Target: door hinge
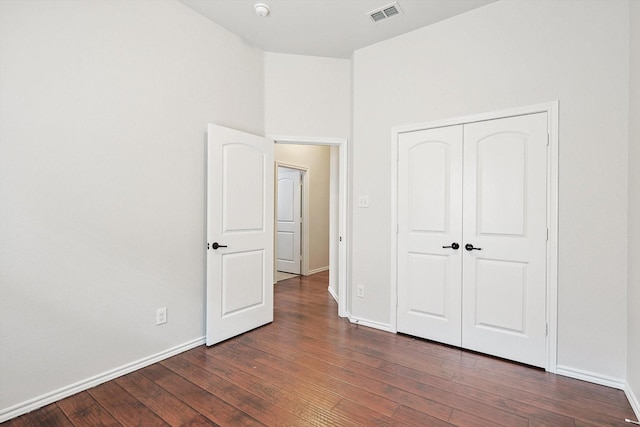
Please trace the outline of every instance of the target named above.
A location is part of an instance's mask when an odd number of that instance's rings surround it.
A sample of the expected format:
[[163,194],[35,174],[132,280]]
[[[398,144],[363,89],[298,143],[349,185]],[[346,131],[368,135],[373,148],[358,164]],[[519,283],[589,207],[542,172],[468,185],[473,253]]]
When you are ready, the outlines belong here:
[[549,238],[549,230],[547,227],[546,234],[546,239],[548,242]]
[[547,134],[547,144],[545,145],[549,146],[550,144],[550,136],[551,135]]
[[545,330],[545,336],[548,336],[549,331],[549,327],[548,323],[546,323]]
[[399,224],[397,224],[396,231],[397,235],[399,232]]

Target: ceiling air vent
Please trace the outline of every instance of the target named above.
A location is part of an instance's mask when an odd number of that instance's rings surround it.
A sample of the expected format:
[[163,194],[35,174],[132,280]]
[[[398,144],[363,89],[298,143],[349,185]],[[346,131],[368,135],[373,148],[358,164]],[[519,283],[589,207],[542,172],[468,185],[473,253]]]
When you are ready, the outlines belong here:
[[391,17],[397,15],[401,14],[402,12],[397,2],[392,3],[387,5],[369,12],[368,13],[373,22],[377,22]]

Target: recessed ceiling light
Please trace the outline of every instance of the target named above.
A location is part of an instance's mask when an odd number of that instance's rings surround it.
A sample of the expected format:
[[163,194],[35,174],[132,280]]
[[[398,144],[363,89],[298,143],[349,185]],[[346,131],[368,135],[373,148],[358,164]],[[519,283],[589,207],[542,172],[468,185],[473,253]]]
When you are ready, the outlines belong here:
[[265,17],[269,15],[270,11],[269,6],[263,3],[256,3],[254,6],[254,10],[257,15],[261,17]]

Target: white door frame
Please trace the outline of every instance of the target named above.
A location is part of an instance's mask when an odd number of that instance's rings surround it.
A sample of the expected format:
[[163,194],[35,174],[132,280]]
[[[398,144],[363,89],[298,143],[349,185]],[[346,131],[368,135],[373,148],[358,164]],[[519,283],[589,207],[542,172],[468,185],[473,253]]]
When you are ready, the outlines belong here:
[[557,372],[557,289],[558,267],[558,121],[559,104],[557,100],[547,103],[485,113],[392,128],[391,155],[391,249],[390,305],[391,323],[390,330],[397,333],[397,293],[398,283],[397,278],[398,266],[397,259],[398,255],[397,240],[398,215],[397,211],[398,197],[398,140],[400,134],[419,130],[458,125],[543,112],[547,112],[549,138],[547,158],[547,223],[548,229],[546,287],[546,316],[548,328],[546,347],[546,370],[553,373]]
[[[335,146],[339,148],[339,163],[338,230],[339,237],[337,242],[338,248],[338,315],[341,317],[348,317],[347,304],[347,289],[348,287],[347,276],[348,228],[347,216],[348,202],[347,180],[348,174],[348,140],[345,138],[332,138],[293,136],[276,135],[266,136],[280,144],[312,145]],[[330,233],[332,236],[336,235],[336,231],[330,225]],[[329,269],[336,267],[331,265],[331,256]]]
[[[309,192],[309,170],[307,167],[276,161],[275,164],[275,175],[277,180],[278,167],[283,167],[300,171],[303,173],[301,177],[303,189],[302,190],[302,207],[301,211],[302,223],[301,237],[302,241],[301,246],[302,257],[301,272],[303,276],[309,275],[309,226],[308,222],[309,208],[309,200],[308,196]],[[277,184],[274,189],[274,205],[277,206],[278,194]],[[274,236],[275,248],[274,254],[277,254],[277,236]],[[274,260],[276,260],[278,256],[274,256]],[[276,221],[276,229],[277,227],[277,219]]]

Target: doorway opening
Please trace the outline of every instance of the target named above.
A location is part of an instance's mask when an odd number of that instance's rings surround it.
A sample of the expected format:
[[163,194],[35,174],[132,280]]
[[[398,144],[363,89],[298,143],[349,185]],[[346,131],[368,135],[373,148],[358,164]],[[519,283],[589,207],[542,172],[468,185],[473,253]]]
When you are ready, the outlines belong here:
[[[338,303],[338,316],[343,317],[348,317],[347,284],[347,154],[347,140],[338,138],[286,137],[288,136],[268,136],[277,144],[316,146],[328,146],[329,150],[329,250],[328,268],[329,272],[329,282],[328,291]],[[305,238],[304,211],[302,215],[303,220],[301,242],[303,258],[301,265],[301,274],[311,274],[327,270],[322,266],[318,269],[310,268],[308,263],[309,259],[308,251],[309,237]],[[308,184],[313,179],[313,172],[308,171],[303,178],[302,196],[309,193]],[[289,162],[281,161],[282,166],[289,166],[295,169],[307,166]],[[302,210],[306,209],[309,216],[309,205],[303,201]],[[277,246],[274,253],[278,253]],[[307,257],[303,255],[307,252]]]

